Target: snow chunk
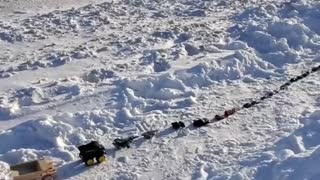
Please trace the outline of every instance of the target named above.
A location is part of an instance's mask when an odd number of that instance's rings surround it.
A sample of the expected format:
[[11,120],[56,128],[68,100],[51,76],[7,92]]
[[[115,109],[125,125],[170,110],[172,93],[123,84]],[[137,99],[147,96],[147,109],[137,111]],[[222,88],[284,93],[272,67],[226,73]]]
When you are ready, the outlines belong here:
[[7,31],[3,31],[1,32],[0,30],[0,40],[4,40],[2,41],[13,43],[17,41],[22,41],[26,38],[23,35],[15,31],[11,31],[5,30]]
[[79,95],[85,90],[81,85],[82,82],[83,84],[83,80],[78,77],[72,77],[68,78],[63,80],[64,81],[57,82],[57,84],[55,86],[55,91],[56,95],[66,94],[70,96],[74,96]]
[[6,120],[14,117],[19,111],[20,107],[18,103],[19,102],[12,101],[14,102],[9,102],[9,100],[5,98],[6,99],[1,99],[0,97],[0,120]]
[[159,51],[152,50],[150,51],[145,51],[143,56],[142,59],[143,63],[142,61],[141,65],[152,65],[155,72],[160,72],[165,71],[171,68],[171,66],[167,60],[166,60],[164,55],[159,52]]
[[281,150],[277,155],[277,158],[281,161],[285,160],[290,157],[296,154],[291,150],[289,149],[285,149]]
[[234,41],[226,45],[226,49],[233,50],[248,49],[248,45],[244,42],[240,41]]
[[191,56],[199,54],[199,50],[200,52],[199,48],[198,48],[193,45],[189,43],[185,43],[187,44],[184,44],[184,47],[187,52],[189,56]]
[[15,97],[17,97],[21,106],[27,106],[41,104],[45,103],[49,101],[46,97],[45,99],[45,95],[42,89],[38,87],[29,87],[31,88],[26,88],[18,90],[17,91]]
[[111,78],[115,76],[115,73],[113,71],[102,68],[100,69],[95,69],[90,71],[90,72],[86,74],[85,73],[84,80],[89,82],[96,83],[103,81],[105,79]]

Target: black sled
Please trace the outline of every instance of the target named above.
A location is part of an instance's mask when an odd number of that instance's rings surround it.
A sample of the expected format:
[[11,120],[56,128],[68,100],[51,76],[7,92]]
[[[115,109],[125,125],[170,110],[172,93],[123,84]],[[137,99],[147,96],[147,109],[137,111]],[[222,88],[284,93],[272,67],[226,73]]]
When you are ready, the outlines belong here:
[[82,145],[78,147],[79,151],[80,151],[79,156],[84,163],[88,166],[92,166],[93,165],[95,161],[94,160],[95,158],[97,163],[101,163],[105,161],[106,161],[105,153],[105,149],[103,145],[96,141],[91,141],[90,143],[83,145]]

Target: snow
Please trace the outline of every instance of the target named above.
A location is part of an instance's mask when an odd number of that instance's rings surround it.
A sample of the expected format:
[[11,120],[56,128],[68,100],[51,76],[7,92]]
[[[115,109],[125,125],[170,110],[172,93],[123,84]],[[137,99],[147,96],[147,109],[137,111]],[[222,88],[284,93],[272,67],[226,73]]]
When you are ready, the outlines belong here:
[[[298,53],[306,49],[319,49],[319,37],[317,29],[314,28],[312,24],[319,23],[315,20],[319,15],[319,11],[314,7],[320,6],[315,2],[308,3],[303,1],[297,2],[292,1],[281,5],[282,6],[278,11],[276,5],[269,5],[265,7],[259,7],[245,11],[240,16],[236,18],[240,25],[235,26],[234,36],[239,36],[239,39],[247,43],[257,51],[268,61],[276,66],[280,67],[285,63],[296,63],[302,60]],[[304,20],[308,18],[308,22]]]
[[[320,121],[319,110],[314,110],[314,112],[306,114],[301,120],[303,125],[302,127],[295,130],[291,135],[280,140],[270,149],[256,156],[255,160],[259,163],[254,163],[253,166],[246,167],[241,170],[235,177],[248,177],[251,179],[310,179],[316,179],[319,177],[319,173],[316,168],[316,166],[319,162],[319,149],[320,151],[319,142],[319,123]],[[265,156],[265,153],[268,153],[268,157]]]
[[[237,1],[230,0],[210,1],[183,0],[163,1],[139,0],[94,1],[90,0],[55,0],[0,0],[0,179],[10,179],[9,166],[15,164],[42,158],[50,158],[57,167],[59,179],[230,179],[238,180],[251,179],[319,179],[320,125],[319,71],[314,72],[273,96],[250,108],[241,110],[223,120],[198,129],[188,125],[198,118],[210,118],[234,107],[240,107],[254,99],[259,99],[267,92],[272,92],[291,79],[319,65],[320,47],[319,0],[295,0],[287,1],[255,0]],[[107,162],[87,168],[79,159],[77,147],[93,140],[101,142],[106,148]],[[146,140],[140,137],[134,140],[130,149],[115,150],[112,144],[113,139],[142,134],[151,130],[159,130],[152,139]],[[176,131],[170,128],[172,122],[183,121],[187,127]]]
[[4,119],[9,119],[15,116],[16,112],[19,110],[19,106],[17,102],[8,102],[8,99],[4,98],[1,99],[0,110],[0,117]]

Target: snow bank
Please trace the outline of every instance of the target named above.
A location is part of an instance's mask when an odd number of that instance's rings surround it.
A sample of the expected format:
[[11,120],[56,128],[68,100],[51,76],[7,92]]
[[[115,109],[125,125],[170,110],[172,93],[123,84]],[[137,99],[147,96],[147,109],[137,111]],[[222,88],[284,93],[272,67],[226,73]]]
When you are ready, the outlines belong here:
[[0,161],[0,179],[3,180],[9,180],[10,178],[9,179],[10,175],[10,168],[8,164],[4,162]]

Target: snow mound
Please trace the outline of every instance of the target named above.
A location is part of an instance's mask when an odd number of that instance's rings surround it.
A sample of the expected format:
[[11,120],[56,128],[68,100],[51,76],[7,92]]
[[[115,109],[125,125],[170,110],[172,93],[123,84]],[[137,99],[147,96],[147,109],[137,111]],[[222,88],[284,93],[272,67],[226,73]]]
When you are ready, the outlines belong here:
[[165,59],[166,55],[166,54],[160,52],[155,50],[150,50],[152,51],[148,51],[144,52],[144,54],[142,58],[142,62],[141,65],[151,65],[153,69],[154,72],[160,72],[165,71],[171,68],[171,66],[167,60]]
[[196,55],[200,53],[200,49],[191,43],[184,43],[183,46],[184,44],[184,48],[187,53],[188,56],[191,56]]
[[[2,148],[0,153],[5,153],[13,149],[27,148],[36,149],[45,149],[55,147],[63,147],[66,143],[63,138],[72,133],[73,127],[60,121],[56,121],[51,118],[39,119],[41,120],[30,121],[24,124],[18,126],[11,130],[5,131],[0,134],[0,138],[2,142],[7,144]],[[22,142],[21,139],[25,139]],[[37,141],[39,143],[33,143]]]
[[233,41],[229,43],[225,46],[225,49],[232,50],[239,50],[244,49],[242,50],[249,49],[248,45],[247,44],[247,43],[240,41]]
[[11,76],[16,72],[30,70],[36,70],[42,68],[53,67],[62,66],[71,62],[75,60],[89,58],[94,58],[96,57],[96,53],[91,49],[85,46],[80,46],[68,51],[62,51],[54,50],[53,52],[47,53],[40,57],[35,60],[33,59],[14,66],[4,68],[0,70],[0,78],[7,78]]
[[27,61],[22,63],[16,66],[8,67],[9,68],[4,68],[0,70],[0,77],[3,78],[7,78],[12,76],[15,72],[29,70],[35,70],[39,68],[43,68],[48,67],[48,63],[42,60],[29,60]]
[[46,65],[50,67],[54,67],[63,65],[72,61],[74,59],[72,59],[70,54],[67,52],[63,52],[64,51],[60,52],[53,52],[47,55],[46,61],[47,59]]
[[55,93],[58,95],[66,94],[72,96],[80,95],[82,91],[83,90],[81,86],[75,82],[72,82],[68,83],[58,83],[55,89]]
[[[63,79],[50,82],[43,83],[39,80],[35,85],[15,90],[7,99],[9,100],[4,100],[1,106],[3,116],[7,115],[9,118],[9,114],[15,114],[15,112],[19,110],[19,107],[31,106],[36,105],[43,105],[62,99],[69,99],[73,97],[82,95],[83,94],[90,94],[94,89],[90,86],[86,86],[85,83],[86,82],[79,77],[69,77]],[[8,101],[12,101],[12,103],[8,103]]]
[[42,88],[36,87],[28,87],[30,88],[25,88],[18,90],[17,91],[15,97],[18,98],[19,104],[21,106],[27,106],[41,104],[46,103],[50,100],[47,98],[46,98],[44,93],[42,90]]
[[7,97],[3,98],[0,97],[0,120],[5,120],[13,118],[19,111],[20,107],[18,103],[18,102],[10,100],[9,101]]
[[8,164],[4,162],[0,161],[0,179],[3,180],[7,180],[11,179],[9,177],[11,176],[10,172],[10,168]]
[[3,41],[12,43],[16,41],[22,41],[24,40],[24,36],[19,33],[15,31],[10,31],[6,30],[4,31],[0,31],[0,39]]
[[91,87],[87,87],[84,85],[85,83],[82,79],[82,78],[75,76],[71,77],[70,77],[60,80],[61,81],[56,81],[52,87],[48,86],[46,90],[50,96],[59,96],[64,95],[65,98],[71,98],[72,96],[76,96],[80,95],[84,93],[89,93],[93,90],[92,89]]
[[75,59],[83,59],[91,57],[96,57],[95,52],[89,48],[85,46],[80,46],[68,51],[55,51],[48,54],[47,53],[45,61],[47,65],[47,66],[52,67],[60,66],[68,63]]
[[126,79],[124,80],[124,84],[126,87],[134,90],[136,95],[140,97],[147,98],[166,100],[181,97],[187,89],[181,81],[170,74],[169,73],[157,77],[155,78],[150,78],[135,80]]
[[300,154],[291,156],[285,160],[281,162],[276,164],[272,169],[273,176],[272,179],[285,179],[289,180],[310,179],[318,179],[320,176],[317,166],[320,162],[320,145],[316,148]]
[[149,111],[157,109],[164,109],[182,107],[186,107],[191,105],[195,102],[194,98],[195,94],[185,86],[183,82],[171,74],[167,73],[159,76],[154,77],[150,77],[139,79],[124,79],[121,83],[122,88],[121,98],[123,102],[123,106],[132,109],[139,109],[142,111]]
[[114,71],[108,70],[104,68],[100,68],[102,69],[94,69],[84,75],[83,79],[86,81],[93,83],[98,83],[103,81],[103,80],[115,77],[115,75]]
[[300,1],[292,2],[282,4],[279,8],[274,5],[265,5],[253,9],[249,9],[235,18],[240,23],[231,29],[232,34],[240,40],[247,43],[251,47],[255,49],[260,57],[278,67],[282,67],[285,63],[297,63],[301,61],[300,57],[298,52],[305,49],[316,50],[320,48],[320,42],[319,29],[314,27],[314,23],[319,23],[315,20],[320,14],[316,8],[320,5],[316,4],[310,4],[315,2]]
[[201,63],[189,69],[175,72],[176,76],[184,82],[188,86],[195,87],[199,87],[208,86],[215,83],[219,81],[228,80],[236,80],[246,76],[251,76],[257,78],[267,78],[271,76],[277,76],[277,73],[273,73],[274,66],[262,60],[253,53],[251,53],[248,51],[241,50],[237,50],[234,54],[223,59],[213,60],[210,62]]
[[191,36],[188,35],[190,34],[176,32],[172,31],[166,32],[157,32],[157,36],[161,36],[159,37],[164,38],[160,40],[153,39],[155,48],[149,49],[144,50],[140,59],[141,61],[140,65],[148,66],[152,68],[152,72],[161,72],[169,70],[172,66],[170,62],[175,61],[184,57],[189,56],[194,56],[199,54],[205,49],[198,47],[197,43],[193,42]]
[[70,161],[76,159],[78,152],[76,147],[91,140],[96,139],[104,134],[112,135],[116,133],[114,127],[118,124],[114,120],[114,115],[108,113],[108,112],[100,110],[89,112],[78,112],[74,114],[70,113],[62,113],[55,116],[47,116],[21,124],[11,129],[0,132],[0,141],[2,142],[2,146],[0,150],[0,160],[14,164],[23,161],[33,160],[41,157],[48,156],[56,158],[62,161]]
[[308,149],[315,147],[320,144],[319,137],[320,139],[320,110],[317,110],[312,113],[308,115],[300,121],[304,124],[304,127],[299,129],[294,132],[294,134],[283,140],[279,142],[278,148],[281,149],[290,149],[295,153],[300,153]]

